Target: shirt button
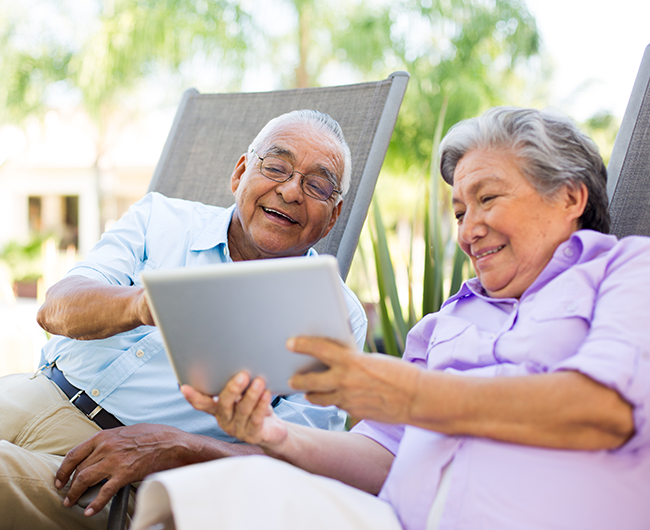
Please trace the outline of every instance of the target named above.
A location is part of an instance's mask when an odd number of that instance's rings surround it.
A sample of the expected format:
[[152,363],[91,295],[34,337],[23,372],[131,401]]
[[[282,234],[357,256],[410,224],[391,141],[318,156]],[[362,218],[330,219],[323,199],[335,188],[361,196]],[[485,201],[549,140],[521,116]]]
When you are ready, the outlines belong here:
[[142,358],[144,355],[144,351],[140,350],[139,349],[136,353],[136,355],[138,358]]
[[97,389],[93,389],[91,392],[91,394],[95,397],[99,396],[100,395],[100,391]]
[[569,247],[566,247],[563,251],[564,255],[567,257],[573,257],[574,253],[573,249]]
[[570,302],[567,307],[567,311],[571,312],[572,313],[576,311],[577,309],[577,304],[574,302]]

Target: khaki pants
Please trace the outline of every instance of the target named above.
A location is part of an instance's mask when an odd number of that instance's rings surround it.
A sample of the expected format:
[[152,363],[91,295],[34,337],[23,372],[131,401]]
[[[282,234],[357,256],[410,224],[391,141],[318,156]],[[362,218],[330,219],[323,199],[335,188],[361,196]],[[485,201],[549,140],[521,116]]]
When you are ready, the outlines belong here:
[[85,517],[80,506],[66,508],[62,505],[68,488],[57,490],[54,486],[54,476],[64,457],[69,450],[90,437],[101,429],[71,404],[57,386],[43,375],[18,374],[0,377],[0,530],[98,529],[107,527],[108,508],[91,518]]

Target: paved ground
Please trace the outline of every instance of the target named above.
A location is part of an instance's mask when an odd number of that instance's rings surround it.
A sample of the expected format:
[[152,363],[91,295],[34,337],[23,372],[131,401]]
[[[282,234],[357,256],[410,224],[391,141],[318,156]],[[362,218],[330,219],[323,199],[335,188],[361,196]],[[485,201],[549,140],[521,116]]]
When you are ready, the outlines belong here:
[[12,373],[27,372],[34,371],[37,367],[40,357],[40,351],[47,338],[45,333],[38,325],[35,319],[39,304],[35,299],[17,298],[15,302],[11,300],[5,301],[0,300],[0,376]]

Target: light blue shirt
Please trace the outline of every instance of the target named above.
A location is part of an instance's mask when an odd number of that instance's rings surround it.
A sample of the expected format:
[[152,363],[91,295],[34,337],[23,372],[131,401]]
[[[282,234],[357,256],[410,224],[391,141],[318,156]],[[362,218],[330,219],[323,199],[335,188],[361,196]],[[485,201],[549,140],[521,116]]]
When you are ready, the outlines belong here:
[[[56,336],[47,342],[42,352],[45,362],[55,362],[72,384],[84,390],[99,404],[127,425],[146,422],[170,425],[189,432],[229,441],[236,441],[221,430],[212,416],[193,409],[180,393],[178,383],[168,360],[159,330],[152,326],[141,326],[102,340],[82,341]],[[141,286],[140,273],[145,270],[195,266],[231,262],[227,234],[235,206],[225,209],[196,202],[168,198],[156,193],[150,193],[130,208],[129,212],[112,227],[89,253],[86,260],[74,266],[67,276],[80,275],[112,285]],[[288,421],[333,430],[342,430],[346,415],[334,407],[321,407],[310,404],[299,394],[281,400],[274,411]],[[352,291],[341,281],[350,319],[350,324],[359,348],[364,346],[368,319],[359,301]],[[307,255],[317,255],[312,248]]]

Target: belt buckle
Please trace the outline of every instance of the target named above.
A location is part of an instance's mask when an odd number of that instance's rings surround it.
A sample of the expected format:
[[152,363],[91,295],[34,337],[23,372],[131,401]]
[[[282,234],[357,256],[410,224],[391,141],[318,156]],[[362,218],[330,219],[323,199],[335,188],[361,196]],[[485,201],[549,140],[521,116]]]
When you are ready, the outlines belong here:
[[[98,404],[90,413],[86,413],[82,410],[77,407],[88,419],[93,420],[97,414],[104,409]],[[74,405],[74,403],[84,392],[82,389],[73,396],[67,401]]]
[[84,392],[83,390],[79,390],[77,393],[68,400],[71,404],[75,404],[74,403]]

